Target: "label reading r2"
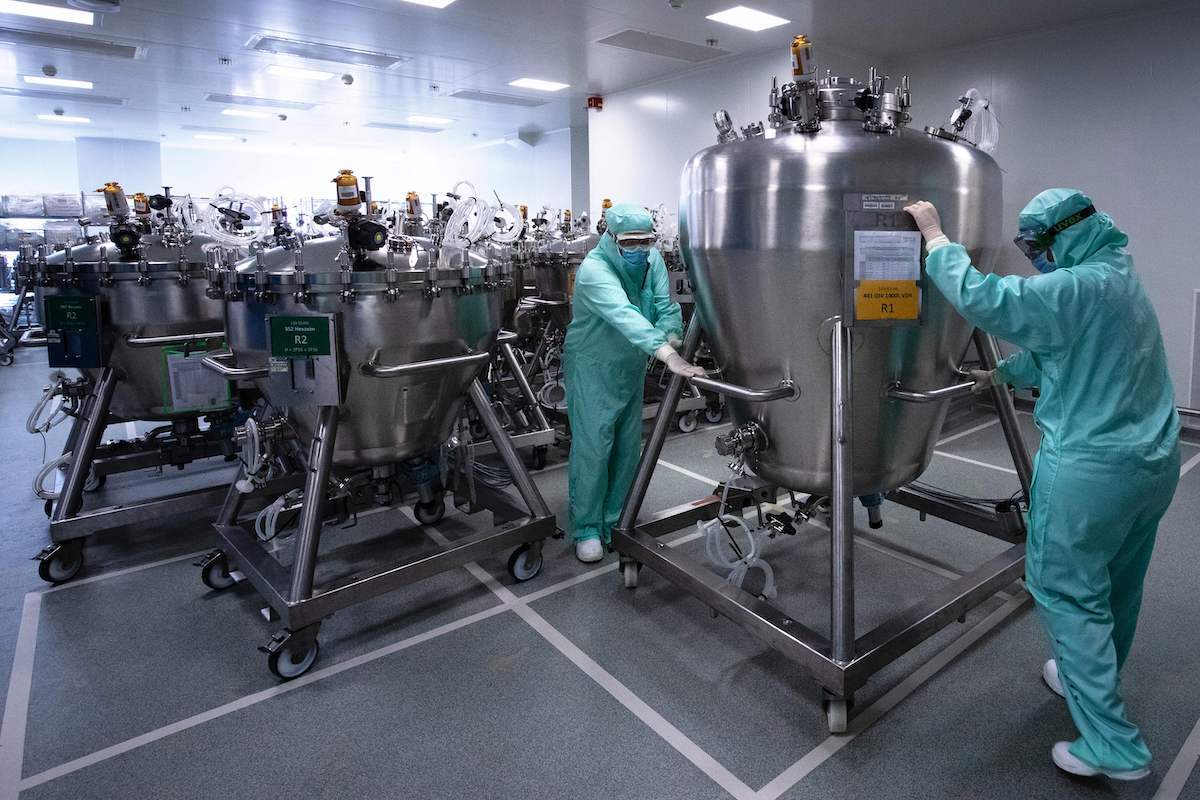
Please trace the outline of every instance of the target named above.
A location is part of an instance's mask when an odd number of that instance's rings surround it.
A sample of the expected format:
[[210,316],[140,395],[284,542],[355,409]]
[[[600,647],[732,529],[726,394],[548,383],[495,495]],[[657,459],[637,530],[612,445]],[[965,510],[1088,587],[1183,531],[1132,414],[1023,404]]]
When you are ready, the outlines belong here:
[[329,318],[322,316],[276,316],[270,318],[271,358],[305,358],[331,355]]

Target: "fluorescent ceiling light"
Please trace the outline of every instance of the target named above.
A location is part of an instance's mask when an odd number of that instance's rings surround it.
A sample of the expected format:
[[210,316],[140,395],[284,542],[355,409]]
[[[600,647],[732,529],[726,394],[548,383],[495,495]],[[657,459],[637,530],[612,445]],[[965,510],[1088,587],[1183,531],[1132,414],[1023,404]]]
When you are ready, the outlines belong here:
[[94,16],[92,12],[46,5],[18,0],[0,0],[0,14],[10,14],[28,17],[87,25],[94,25]]
[[257,34],[247,42],[246,47],[253,50],[300,58],[333,62],[341,64],[353,64],[383,68],[389,68],[401,63],[411,61],[411,57],[317,41],[265,34]]
[[22,77],[25,83],[30,84],[91,90],[93,87],[93,82],[84,80],[77,80],[53,77],[30,75],[23,75]]
[[569,84],[543,80],[532,78],[520,78],[509,83],[510,86],[548,92],[555,92],[569,87]]
[[718,13],[708,15],[707,19],[756,32],[772,28],[789,23],[789,20],[744,6],[739,5]]
[[237,117],[254,118],[268,118],[274,115],[270,113],[246,109],[228,108],[221,111],[222,115]]
[[405,2],[412,4],[435,8],[439,9],[443,9],[455,1],[456,0],[401,0]]
[[238,95],[234,95],[218,93],[208,93],[205,97],[206,101],[216,103],[234,105],[301,110],[310,110],[316,106],[312,103]]
[[208,134],[200,133],[198,134],[194,134],[194,138],[198,140],[221,141],[234,141],[237,137],[221,134]]
[[73,124],[88,124],[91,120],[87,117],[50,114],[40,114],[36,115],[39,120],[46,121]]
[[408,122],[421,125],[442,126],[451,124],[453,120],[449,118],[435,116],[417,115],[411,115],[406,118]]
[[267,67],[266,72],[271,75],[279,77],[287,77],[305,80],[322,81],[327,80],[333,77],[335,73],[289,66],[275,64]]

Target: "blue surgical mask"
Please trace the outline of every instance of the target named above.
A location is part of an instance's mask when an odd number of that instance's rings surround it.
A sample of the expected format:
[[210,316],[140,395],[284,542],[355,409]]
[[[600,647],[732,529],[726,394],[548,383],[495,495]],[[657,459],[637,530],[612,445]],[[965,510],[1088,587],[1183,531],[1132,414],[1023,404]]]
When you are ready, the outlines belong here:
[[638,250],[626,249],[622,251],[622,258],[630,265],[636,268],[643,268],[647,267],[649,254],[648,250]]
[[1030,260],[1034,267],[1042,274],[1048,274],[1054,271],[1057,267],[1054,261],[1049,258],[1049,249],[1035,256]]

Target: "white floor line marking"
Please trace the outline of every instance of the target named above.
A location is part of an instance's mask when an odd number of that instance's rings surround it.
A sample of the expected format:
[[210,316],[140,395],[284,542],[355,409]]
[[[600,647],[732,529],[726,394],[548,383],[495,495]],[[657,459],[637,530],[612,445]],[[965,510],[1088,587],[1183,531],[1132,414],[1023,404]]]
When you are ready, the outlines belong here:
[[32,592],[25,595],[6,698],[3,720],[0,724],[0,800],[17,800],[22,776],[28,714],[41,601],[40,593]]
[[1014,476],[1018,474],[1015,469],[1008,468],[973,459],[939,450],[935,450],[935,454],[943,457],[948,458],[1010,474]]
[[996,425],[1000,422],[998,417],[989,421],[946,437],[937,442],[937,446],[941,446],[948,443],[975,433]]
[[720,483],[720,479],[714,479],[709,477],[664,460],[660,458],[657,462],[660,465],[680,474],[694,479],[705,484],[710,487],[714,487]]
[[1198,721],[1185,741],[1182,747],[1156,791],[1153,800],[1178,800],[1186,784],[1200,757],[1200,721]]
[[20,789],[24,791],[178,733],[295,690],[442,636],[480,621],[511,610],[512,606],[501,604],[324,668],[315,670],[291,681],[262,690],[70,761],[32,776],[20,782]]
[[[717,784],[739,800],[753,800],[755,792],[726,768],[573,643],[558,630],[474,561],[465,565],[466,569],[504,604],[509,607],[552,646],[661,738]],[[425,532],[438,544],[445,546],[451,542],[433,526],[425,526]]]
[[1198,464],[1200,464],[1200,452],[1181,466],[1180,477],[1181,479]]
[[119,577],[162,566],[203,556],[210,552],[213,548],[206,549],[112,571],[49,587],[37,593],[48,594],[66,590],[113,578]]
[[757,800],[775,800],[793,787],[903,701],[948,664],[1027,602],[1029,596],[1021,592],[993,612],[923,664],[919,668],[876,701],[851,718],[848,732],[843,735],[831,735],[757,792]]
[[136,424],[133,422],[125,422],[124,427],[125,439],[130,440],[136,439],[138,434]]

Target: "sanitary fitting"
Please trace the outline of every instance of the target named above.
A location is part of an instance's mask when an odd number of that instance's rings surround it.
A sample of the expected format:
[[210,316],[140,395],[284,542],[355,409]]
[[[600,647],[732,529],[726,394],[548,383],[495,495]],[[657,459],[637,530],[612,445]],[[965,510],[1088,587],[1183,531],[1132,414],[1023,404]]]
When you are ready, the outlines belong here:
[[751,421],[739,426],[728,433],[717,437],[715,441],[715,449],[718,454],[725,457],[735,457],[742,461],[748,453],[764,451],[769,445],[769,440],[764,430],[757,422]]

